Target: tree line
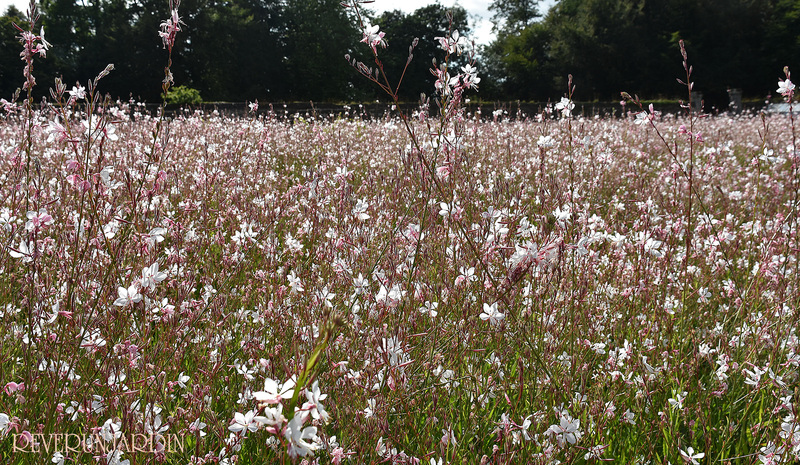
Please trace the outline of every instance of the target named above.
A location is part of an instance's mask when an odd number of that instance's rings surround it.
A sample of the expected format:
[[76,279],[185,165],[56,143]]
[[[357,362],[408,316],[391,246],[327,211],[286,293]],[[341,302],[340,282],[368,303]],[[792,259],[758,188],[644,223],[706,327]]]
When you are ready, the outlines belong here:
[[483,54],[490,73],[498,78],[488,80],[496,86],[488,93],[526,100],[543,100],[567,92],[567,74],[573,74],[576,85],[575,97],[580,100],[602,100],[618,98],[622,90],[653,98],[685,97],[685,88],[676,83],[676,78],[685,78],[678,42],[684,41],[693,68],[692,81],[707,101],[723,107],[728,103],[728,88],[741,89],[745,97],[762,98],[773,92],[784,66],[800,70],[800,0],[559,0],[542,19],[537,9],[537,0],[505,0],[494,4],[497,38]]
[[[495,0],[491,5],[496,40],[478,49],[477,64],[482,79],[476,99],[541,101],[556,100],[567,92],[567,74],[574,75],[577,100],[614,100],[622,90],[652,98],[681,96],[681,89],[674,79],[683,75],[677,41],[685,41],[696,87],[709,100],[727,101],[726,89],[739,88],[749,97],[764,97],[775,85],[784,65],[800,71],[800,0],[560,0],[543,16],[539,0]],[[370,101],[382,98],[378,91],[350,68],[346,53],[374,67],[353,10],[341,7],[340,0],[183,0],[178,11],[185,25],[175,44],[172,68],[176,83],[197,90],[205,101]],[[37,92],[44,94],[57,75],[70,85],[93,77],[110,62],[116,70],[102,82],[102,90],[117,98],[161,102],[160,86],[167,55],[157,34],[161,22],[170,16],[166,0],[41,0],[40,11],[47,39],[52,45],[47,58],[36,62]],[[387,73],[396,82],[406,65],[412,40],[420,38],[403,79],[400,95],[406,101],[417,101],[421,92],[432,93],[431,60],[443,57],[434,39],[452,29],[470,35],[468,14],[461,6],[450,10],[436,3],[409,14],[394,10],[378,15],[367,11],[365,22],[378,25],[386,34],[387,48],[379,50]],[[8,99],[23,81],[17,34],[11,23],[24,25],[24,14],[11,6],[0,19],[0,97]]]

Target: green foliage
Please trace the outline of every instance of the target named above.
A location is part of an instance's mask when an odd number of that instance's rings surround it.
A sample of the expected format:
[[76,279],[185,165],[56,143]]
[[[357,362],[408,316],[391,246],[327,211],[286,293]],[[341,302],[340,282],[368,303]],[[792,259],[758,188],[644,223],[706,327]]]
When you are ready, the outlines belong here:
[[[19,44],[13,24],[22,24],[24,15],[17,9],[11,5],[6,11],[4,16],[0,17],[0,55],[0,61],[3,65],[0,68],[0,97],[9,100],[15,89],[22,87],[23,79],[21,72],[21,63],[19,59]],[[6,66],[5,63],[12,63],[18,67]]]
[[199,104],[203,102],[200,92],[196,89],[185,86],[178,86],[169,90],[166,95],[163,96],[167,104],[190,105]]
[[[693,62],[703,64],[695,74],[696,90],[703,92],[707,108],[727,106],[727,87],[743,89],[745,97],[764,98],[780,76],[773,70],[800,67],[800,4],[795,0],[666,0],[658,2],[639,0],[560,0],[541,19],[538,0],[496,0],[490,6],[496,39],[481,50],[478,67],[482,76],[480,98],[555,100],[565,92],[567,74],[575,76],[577,100],[616,100],[623,89],[640,94],[673,98],[680,91],[674,80],[675,49],[679,40],[684,40]],[[341,56],[362,54],[361,36],[351,11],[335,0],[233,0],[222,2],[207,0],[184,0],[178,11],[185,24],[172,52],[175,83],[198,89],[208,101],[370,100],[376,97],[375,89],[356,79]],[[156,31],[169,14],[166,0],[95,0],[87,3],[68,0],[41,0],[40,8],[47,39],[52,45],[45,59],[37,59],[35,74],[40,85],[34,90],[37,98],[48,95],[53,78],[59,76],[69,85],[93,78],[111,62],[117,69],[104,82],[104,88],[114,98],[159,101],[165,52]],[[453,8],[452,25],[446,20],[447,8],[435,3],[408,14],[395,10],[371,18],[385,33],[389,48],[380,51],[387,72],[398,78],[406,65],[413,38],[420,38],[399,91],[403,100],[416,101],[421,92],[431,93],[431,59],[442,58],[435,39],[452,27],[463,35],[470,33],[466,9]],[[8,99],[22,83],[19,59],[20,45],[12,21],[21,22],[23,14],[11,7],[0,20],[0,95]]]
[[342,7],[340,0],[289,0],[285,2],[283,30],[284,56],[288,57],[284,79],[288,87],[288,96],[295,100],[339,100],[353,97],[350,90],[353,86],[352,81],[356,78],[343,58],[345,54],[352,53],[360,37],[350,10]]
[[775,71],[787,65],[792,69],[798,68],[797,58],[800,51],[800,7],[796,1],[786,0],[668,0],[657,2],[638,0],[560,0],[541,22],[527,23],[523,20],[514,20],[514,4],[526,2],[496,2],[493,7],[498,38],[484,50],[491,76],[483,80],[497,83],[496,88],[484,87],[494,95],[509,98],[548,100],[566,92],[566,75],[573,74],[577,87],[575,98],[582,100],[615,100],[621,90],[632,90],[637,93],[673,97],[682,90],[675,84],[674,59],[679,40],[684,40],[692,62],[704,64],[695,72],[695,89],[703,93],[707,110],[713,106],[724,110],[728,104],[727,88],[741,88],[745,94],[761,98],[771,90],[779,76]]
[[495,30],[511,31],[518,32],[530,26],[540,16],[537,5],[541,0],[494,0],[488,9],[493,12],[492,20],[495,25]]
[[[386,33],[388,48],[379,50],[386,74],[398,78],[405,67],[409,57],[409,49],[415,38],[420,39],[413,51],[413,57],[406,70],[400,90],[400,96],[402,100],[414,102],[418,100],[421,93],[431,94],[433,89],[431,72],[432,60],[442,61],[444,53],[440,48],[436,37],[445,36],[448,30],[458,31],[461,36],[470,36],[470,29],[466,10],[462,7],[448,8],[435,3],[418,9],[411,14],[405,14],[398,10],[384,12],[373,21]],[[462,56],[459,61],[466,65],[466,57]],[[451,16],[452,22],[448,19],[448,12]]]

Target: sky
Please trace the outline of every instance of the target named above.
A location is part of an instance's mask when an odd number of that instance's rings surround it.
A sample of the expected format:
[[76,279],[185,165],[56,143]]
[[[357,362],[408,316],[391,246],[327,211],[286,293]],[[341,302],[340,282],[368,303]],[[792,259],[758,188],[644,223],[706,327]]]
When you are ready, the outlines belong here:
[[[443,6],[450,7],[457,4],[463,7],[467,10],[473,30],[473,38],[477,44],[487,44],[492,40],[493,36],[491,32],[492,24],[490,21],[492,15],[488,8],[492,0],[439,0]],[[406,13],[410,13],[433,2],[429,0],[374,0],[374,3],[364,5],[379,12],[398,9]]]
[[[487,10],[492,0],[439,0],[443,6],[452,6],[458,4],[466,9],[472,22],[474,39],[478,44],[488,44],[493,38],[491,31],[492,25],[490,21],[491,13]],[[411,13],[417,9],[434,2],[430,0],[374,0],[374,3],[365,5],[379,13],[384,11],[398,9],[406,13]],[[0,12],[4,12],[9,5],[14,4],[20,11],[25,12],[30,0],[0,0]],[[544,0],[540,6],[543,12],[547,10],[554,0]]]
[[0,0],[0,14],[4,13],[9,5],[15,5],[18,9],[24,13],[27,9],[29,1],[25,0]]
[[[438,0],[442,5],[447,7],[459,5],[466,9],[468,13],[472,27],[473,38],[476,43],[486,45],[494,39],[492,32],[492,23],[490,21],[492,14],[488,9],[493,0]],[[417,9],[435,2],[435,0],[374,0],[373,3],[366,4],[367,7],[379,12],[398,9],[406,13],[411,13]],[[556,0],[541,0],[539,7],[541,13],[544,14],[554,4]]]

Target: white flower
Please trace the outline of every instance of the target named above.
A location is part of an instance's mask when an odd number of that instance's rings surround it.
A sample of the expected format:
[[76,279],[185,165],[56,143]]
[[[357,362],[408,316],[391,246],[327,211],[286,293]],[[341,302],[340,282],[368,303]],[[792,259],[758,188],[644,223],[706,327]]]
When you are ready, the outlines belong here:
[[155,246],[155,244],[162,242],[164,239],[164,234],[166,234],[166,229],[161,227],[157,227],[152,229],[148,234],[144,235],[144,240],[151,248]]
[[353,279],[353,284],[355,288],[355,295],[359,295],[363,293],[368,289],[369,283],[368,279],[363,277],[362,273],[359,273],[358,277]]
[[777,92],[782,95],[788,97],[792,93],[796,86],[788,79],[785,80],[779,80]]
[[287,276],[287,280],[289,281],[289,285],[292,293],[299,293],[305,290],[303,286],[302,281],[296,275],[293,269]]
[[768,444],[760,449],[760,453],[758,454],[758,458],[761,464],[766,465],[777,465],[783,463],[782,457],[785,452],[785,448],[782,446],[776,447],[774,443],[770,441]]
[[315,381],[310,389],[305,390],[308,401],[313,407],[310,411],[311,415],[314,419],[319,419],[326,423],[330,420],[330,416],[325,409],[321,402],[327,398],[327,394],[321,394],[318,384],[318,381]]
[[367,26],[363,32],[363,37],[361,42],[368,44],[375,52],[377,46],[380,45],[383,47],[386,47],[386,42],[384,41],[385,33],[378,30],[380,29],[379,25],[375,25],[371,26]]
[[477,69],[468,64],[460,69],[463,71],[463,77],[466,88],[467,87],[477,88],[477,86],[480,82],[481,78],[477,77]]
[[488,320],[492,326],[499,324],[505,317],[505,314],[501,313],[497,308],[497,302],[490,305],[486,303],[483,304],[483,312],[479,315],[481,319],[485,321]]
[[755,365],[753,371],[748,370],[743,368],[743,371],[747,377],[744,383],[753,386],[757,386],[759,383],[761,377],[767,370],[762,370]]
[[703,453],[699,453],[695,454],[693,447],[687,447],[689,448],[685,451],[681,449],[680,454],[684,460],[689,461],[694,465],[699,465],[698,459],[702,458],[706,455]]
[[555,109],[561,111],[563,117],[567,118],[571,116],[571,111],[574,109],[575,105],[571,100],[563,96],[560,101],[555,105]]
[[532,438],[529,433],[528,431],[531,425],[532,425],[532,419],[531,421],[532,414],[524,419],[523,423],[520,427],[519,433],[521,434],[522,438],[529,442]]
[[376,293],[375,299],[377,303],[393,308],[397,306],[402,298],[405,294],[405,291],[402,291],[396,283],[389,290],[382,284],[377,295]]
[[26,214],[27,220],[25,224],[25,229],[28,231],[38,230],[44,226],[53,224],[54,220],[53,220],[52,216],[47,213],[46,209],[42,208],[38,212],[34,211],[28,211]]
[[317,434],[317,428],[312,426],[303,428],[308,412],[298,411],[289,423],[284,431],[284,436],[289,442],[288,452],[291,457],[304,457],[310,455],[321,447],[321,441]]
[[255,412],[249,411],[244,414],[235,411],[233,423],[227,428],[232,432],[241,434],[247,430],[254,432],[258,430],[259,426],[259,422],[255,418]]
[[635,124],[640,125],[646,124],[653,121],[657,115],[657,113],[654,109],[654,105],[650,103],[649,108],[649,112],[644,110],[636,114]]
[[4,435],[7,432],[9,423],[10,423],[10,419],[8,415],[4,413],[0,413],[0,436]]
[[0,210],[0,229],[7,231],[11,231],[14,223],[17,219],[15,215],[14,217],[11,210],[5,207]]
[[555,435],[559,447],[564,447],[566,443],[575,444],[577,443],[581,436],[579,419],[573,419],[569,413],[565,411],[560,414],[560,421],[558,425],[551,425],[546,432],[548,434]]
[[438,314],[437,308],[439,304],[436,302],[425,301],[425,303],[419,310],[421,313],[429,315],[431,318],[435,318]]
[[682,394],[678,394],[677,393],[676,398],[672,398],[668,399],[668,402],[673,409],[682,409],[683,407],[683,403],[685,399],[688,394],[685,390]]
[[359,221],[364,221],[370,218],[370,215],[366,213],[366,212],[369,207],[369,203],[362,199],[359,199],[356,204],[356,205],[353,209],[353,214]]
[[181,372],[178,377],[177,383],[180,387],[184,389],[186,388],[186,383],[190,382],[190,378],[189,376],[184,374],[184,372]]
[[277,381],[266,377],[264,385],[264,390],[253,393],[253,396],[255,400],[261,403],[272,404],[279,404],[284,399],[292,398],[295,385],[294,377],[287,380],[284,384],[279,386]]
[[158,262],[154,262],[151,266],[147,267],[142,270],[142,274],[141,285],[143,289],[146,288],[151,290],[155,289],[156,284],[161,282],[167,278],[167,274],[159,271],[159,266]]
[[89,351],[93,353],[101,347],[106,346],[106,341],[101,335],[99,329],[95,328],[90,331],[82,330],[81,335],[82,340],[80,346],[80,347]]
[[367,406],[363,411],[365,419],[376,416],[375,415],[376,401],[375,399],[368,399],[367,402]]
[[622,421],[623,419],[623,421],[632,425],[636,425],[635,416],[635,414],[628,409],[626,409],[626,411],[623,415]]
[[450,215],[450,211],[451,209],[449,205],[445,202],[440,202],[440,208],[439,215],[446,218]]
[[122,436],[121,427],[121,421],[115,421],[111,419],[107,419],[101,429],[100,436],[106,441],[111,441]]
[[440,441],[443,446],[447,447],[448,444],[455,448],[457,445],[457,440],[451,427],[447,429],[442,429],[443,436]]
[[130,461],[126,459],[127,460],[121,460],[123,452],[120,450],[115,450],[112,454],[108,456],[107,461],[108,465],[130,465]]
[[77,86],[73,86],[71,91],[70,89],[68,92],[71,97],[77,100],[82,100],[86,97],[86,92],[85,87],[84,87],[79,84]]
[[460,267],[459,270],[460,274],[455,281],[455,285],[458,286],[465,282],[474,282],[479,278],[475,274],[475,268],[473,267],[468,268]]
[[142,300],[142,296],[139,292],[135,285],[132,285],[127,288],[123,287],[118,287],[118,298],[114,301],[113,305],[117,306],[124,307],[132,303],[137,303]]
[[538,147],[543,148],[552,148],[555,144],[555,142],[552,136],[548,135],[544,135],[540,136],[537,142]]
[[208,425],[202,421],[198,418],[188,426],[189,431],[193,433],[199,433],[200,437],[204,437],[207,433],[203,429]]
[[263,412],[264,414],[261,421],[265,424],[269,426],[277,426],[279,430],[285,421],[286,423],[286,418],[282,414],[283,408],[283,404],[279,403],[276,407],[269,407],[265,408]]
[[32,254],[34,247],[23,239],[16,250],[9,247],[9,253],[12,258],[23,258],[23,263],[27,263],[33,261]]
[[153,415],[148,415],[144,426],[146,432],[152,435],[159,435],[169,429],[169,425],[162,422],[162,418],[160,414],[156,413]]

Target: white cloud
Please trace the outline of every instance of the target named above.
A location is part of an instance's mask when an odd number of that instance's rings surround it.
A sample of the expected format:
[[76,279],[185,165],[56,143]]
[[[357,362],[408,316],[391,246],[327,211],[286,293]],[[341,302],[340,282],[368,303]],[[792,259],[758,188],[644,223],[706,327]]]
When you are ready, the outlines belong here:
[[25,0],[0,0],[0,15],[4,15],[7,9],[11,4],[15,5],[17,9],[24,13],[25,13],[29,5],[29,1]]
[[[440,3],[446,7],[451,7],[457,5],[464,7],[467,10],[473,31],[473,39],[479,44],[488,44],[493,38],[491,31],[492,25],[490,21],[491,15],[488,8],[492,0],[441,0]],[[412,13],[416,10],[429,4],[434,3],[430,0],[406,0],[399,2],[396,0],[376,0],[372,3],[368,3],[363,6],[378,12],[389,11],[398,9],[406,13]]]
[[[492,0],[439,0],[443,6],[450,7],[457,5],[462,6],[468,13],[473,32],[473,39],[479,44],[487,44],[493,40],[494,36],[491,31],[492,27],[491,19],[492,13],[488,10]],[[388,11],[398,9],[406,13],[413,13],[415,10],[434,2],[430,0],[403,0],[401,3],[396,0],[374,0],[374,2],[365,4],[364,6],[378,12]],[[543,0],[539,6],[540,11],[544,14],[557,0]]]

